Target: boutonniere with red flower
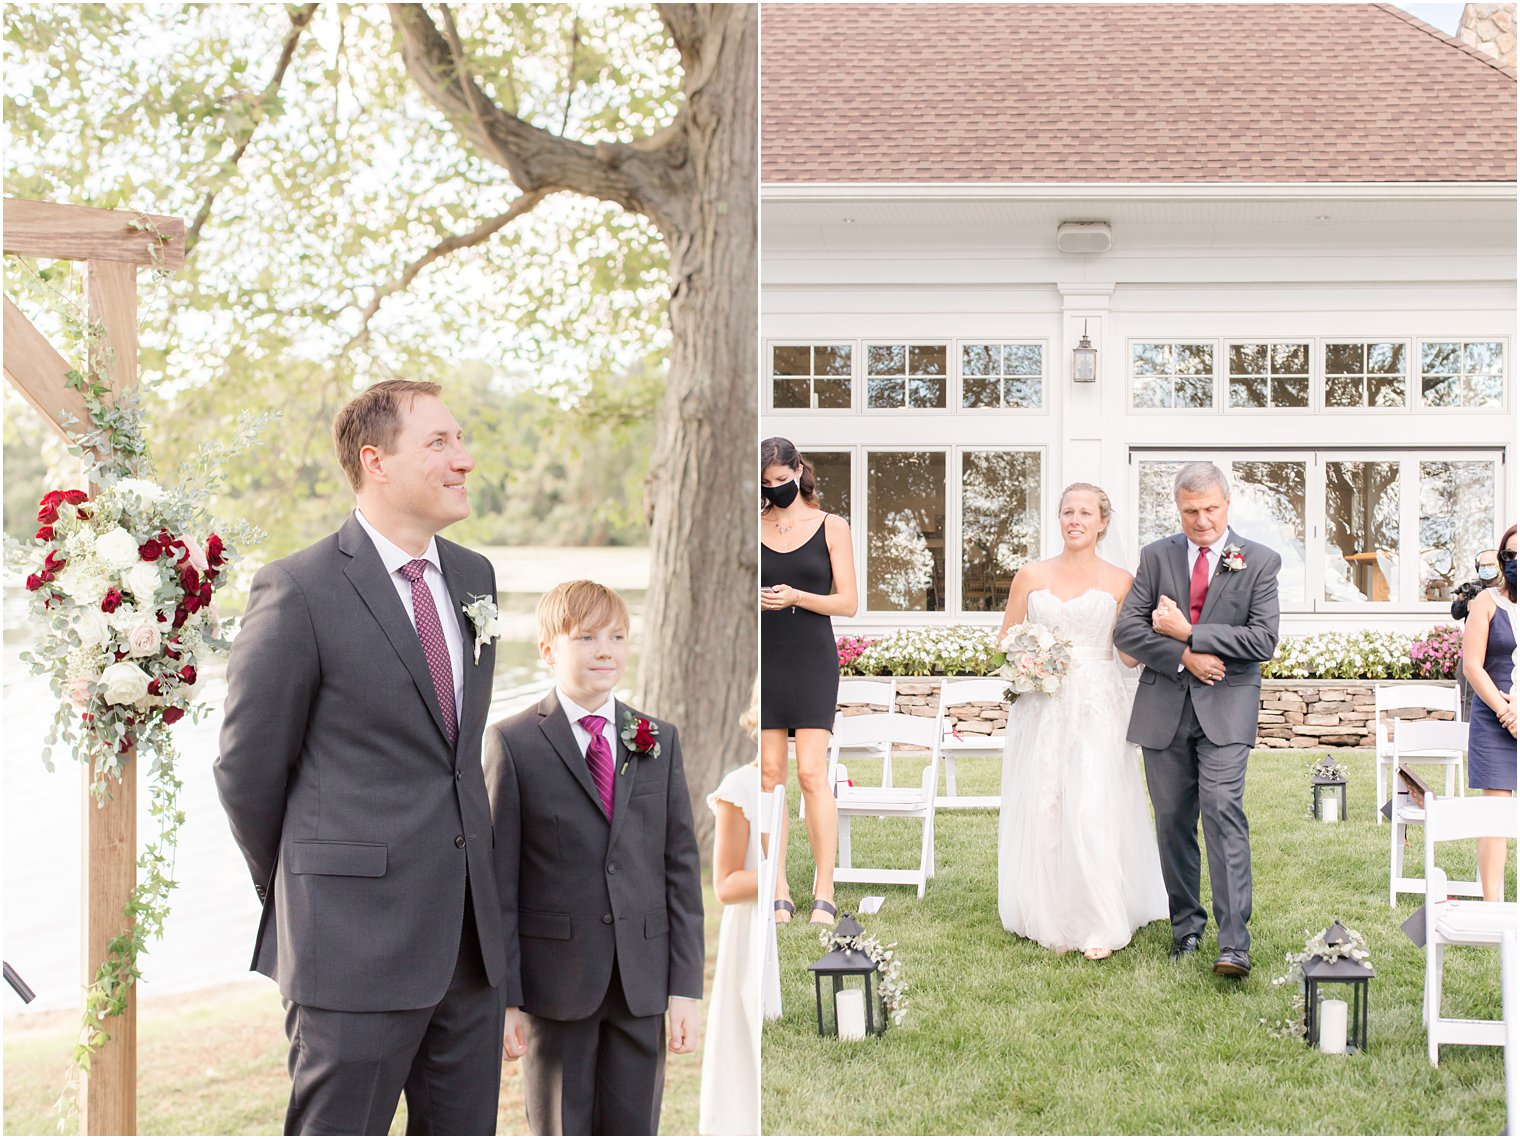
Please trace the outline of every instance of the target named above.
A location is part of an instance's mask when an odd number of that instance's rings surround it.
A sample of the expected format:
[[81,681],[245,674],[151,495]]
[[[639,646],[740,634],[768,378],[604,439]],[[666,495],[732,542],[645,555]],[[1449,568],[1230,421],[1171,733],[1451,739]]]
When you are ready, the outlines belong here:
[[1244,570],[1247,565],[1243,552],[1238,545],[1231,543],[1224,548],[1221,554],[1220,568],[1222,572],[1238,572]]
[[[650,720],[625,712],[625,721],[619,737],[632,757],[643,757],[658,758],[661,750],[658,740],[658,727]],[[618,774],[626,774],[629,761],[625,760]]]

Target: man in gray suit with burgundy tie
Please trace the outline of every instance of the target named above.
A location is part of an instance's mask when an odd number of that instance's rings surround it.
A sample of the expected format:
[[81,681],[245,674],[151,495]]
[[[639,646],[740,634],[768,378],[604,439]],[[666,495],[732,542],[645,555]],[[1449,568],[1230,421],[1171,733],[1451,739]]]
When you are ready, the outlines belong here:
[[435,535],[470,512],[464,484],[473,462],[435,384],[390,380],[367,389],[339,412],[332,430],[339,459],[356,494],[357,508],[334,535],[259,570],[228,664],[228,695],[215,774],[219,794],[263,905],[252,967],[276,980],[285,1001],[292,1087],[285,1123],[286,1134],[386,1134],[402,1093],[406,1094],[409,1134],[494,1134],[504,1033],[514,1055],[521,1051],[517,993],[502,987],[514,969],[516,935],[496,889],[491,817],[479,758],[495,659],[488,628],[475,629],[465,606],[494,604],[495,577],[488,560]]
[[[1127,737],[1143,751],[1173,929],[1173,959],[1198,951],[1207,918],[1200,900],[1200,861],[1196,834],[1201,813],[1220,950],[1213,971],[1229,978],[1250,973],[1248,922],[1252,912],[1249,832],[1243,802],[1247,758],[1256,738],[1261,684],[1260,663],[1273,657],[1279,636],[1278,553],[1228,530],[1229,486],[1222,472],[1210,462],[1185,464],[1175,477],[1174,494],[1183,532],[1147,545],[1115,627],[1115,646],[1144,664]],[[1174,598],[1186,598],[1184,610]]]

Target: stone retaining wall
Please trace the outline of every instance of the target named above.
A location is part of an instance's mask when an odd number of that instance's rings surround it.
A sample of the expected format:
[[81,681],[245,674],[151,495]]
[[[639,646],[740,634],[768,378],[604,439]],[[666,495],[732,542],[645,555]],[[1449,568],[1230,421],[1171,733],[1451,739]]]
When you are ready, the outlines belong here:
[[[1374,688],[1380,685],[1426,684],[1430,681],[1347,681],[1267,680],[1263,683],[1257,747],[1302,749],[1373,748]],[[963,736],[999,734],[1006,726],[1007,708],[1003,704],[972,703],[951,708],[956,731]],[[900,678],[897,687],[896,711],[933,718],[938,712],[940,678]],[[844,704],[839,707],[846,716],[885,711],[885,704]],[[1453,719],[1451,712],[1429,712],[1414,719]]]

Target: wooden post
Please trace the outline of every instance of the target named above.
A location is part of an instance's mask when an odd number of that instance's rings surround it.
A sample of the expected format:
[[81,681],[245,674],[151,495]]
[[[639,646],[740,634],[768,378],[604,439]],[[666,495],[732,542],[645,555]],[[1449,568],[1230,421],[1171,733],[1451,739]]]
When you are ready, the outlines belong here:
[[[138,775],[135,749],[122,756],[123,775],[105,806],[98,806],[89,790],[91,771],[84,771],[83,833],[84,837],[82,952],[83,985],[91,985],[113,939],[130,928],[124,912],[134,890],[137,853],[136,825]],[[136,387],[137,311],[136,266],[122,261],[86,260],[84,282],[88,322],[103,338],[93,346],[94,358],[85,362],[95,377],[117,395]],[[136,993],[134,985],[128,994],[125,1011],[107,1022],[106,1030],[111,1038],[93,1057],[90,1070],[81,1077],[79,1092],[80,1128],[83,1135],[136,1135]],[[91,484],[92,497],[99,488]]]

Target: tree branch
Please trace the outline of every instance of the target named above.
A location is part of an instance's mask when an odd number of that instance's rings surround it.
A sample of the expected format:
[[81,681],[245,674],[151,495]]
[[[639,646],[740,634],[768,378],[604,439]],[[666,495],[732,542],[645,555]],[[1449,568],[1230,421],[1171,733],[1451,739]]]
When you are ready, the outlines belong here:
[[396,3],[388,5],[393,25],[400,36],[404,64],[427,98],[488,157],[506,168],[515,184],[525,192],[567,190],[616,203],[633,212],[646,215],[663,230],[681,228],[685,220],[687,184],[685,125],[681,114],[671,126],[635,143],[600,143],[593,146],[554,135],[519,118],[488,97],[469,74],[463,57],[439,31],[422,4]]
[[703,44],[705,24],[697,4],[662,3],[655,6],[682,59],[683,68],[689,73],[695,68]]
[[346,355],[353,347],[368,340],[370,323],[385,299],[407,288],[423,269],[452,252],[481,244],[515,219],[529,212],[552,191],[537,191],[517,197],[505,212],[481,223],[470,231],[445,238],[406,266],[397,279],[377,289],[363,311],[359,328],[341,350],[340,355]]
[[254,102],[249,120],[237,141],[234,151],[215,178],[185,236],[184,248],[187,256],[197,243],[203,227],[209,218],[212,206],[221,186],[236,168],[277,94],[300,39],[318,8],[318,3],[309,3],[288,12],[291,26],[283,42],[281,52],[273,75],[263,91]]

